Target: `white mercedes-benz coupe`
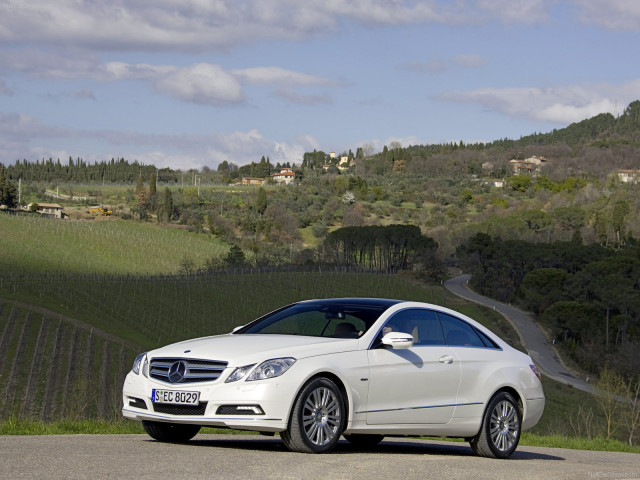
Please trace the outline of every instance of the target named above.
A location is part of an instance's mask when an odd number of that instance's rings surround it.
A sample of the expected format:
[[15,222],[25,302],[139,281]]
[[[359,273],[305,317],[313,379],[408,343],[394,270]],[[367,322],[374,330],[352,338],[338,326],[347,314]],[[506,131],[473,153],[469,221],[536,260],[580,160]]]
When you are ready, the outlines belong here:
[[385,435],[464,437],[478,455],[501,458],[511,456],[518,444],[521,432],[534,426],[542,415],[545,401],[539,373],[529,356],[514,349],[476,321],[450,309],[425,303],[372,298],[342,298],[304,301],[285,306],[227,334],[184,341],[138,355],[123,385],[123,413],[128,418],[141,421],[147,433],[157,441],[187,442],[204,426],[222,427],[270,433],[277,432],[291,451],[317,453],[330,451],[342,436],[353,444],[371,446],[381,441]]

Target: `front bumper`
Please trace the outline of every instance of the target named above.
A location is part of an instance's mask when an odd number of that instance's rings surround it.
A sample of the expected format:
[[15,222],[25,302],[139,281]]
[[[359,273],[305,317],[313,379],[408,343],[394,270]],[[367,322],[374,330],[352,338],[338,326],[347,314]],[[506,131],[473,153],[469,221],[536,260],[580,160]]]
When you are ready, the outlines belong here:
[[[147,378],[140,374],[129,372],[125,380],[123,390],[123,416],[130,419],[188,424],[268,432],[278,432],[287,429],[291,400],[296,397],[298,385],[284,381],[280,377],[262,381],[225,383],[220,378],[213,382],[185,384],[167,384]],[[200,391],[200,405],[196,407],[186,407],[152,403],[151,398],[153,388],[180,391]]]

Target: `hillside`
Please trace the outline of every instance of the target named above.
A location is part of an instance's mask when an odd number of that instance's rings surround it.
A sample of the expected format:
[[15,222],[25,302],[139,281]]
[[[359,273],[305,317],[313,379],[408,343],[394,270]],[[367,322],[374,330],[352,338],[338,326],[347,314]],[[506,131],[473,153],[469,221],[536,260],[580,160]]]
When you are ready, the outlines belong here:
[[160,228],[156,225],[115,219],[107,221],[74,221],[62,222],[36,216],[17,216],[0,214],[1,247],[0,272],[66,272],[83,273],[88,272],[118,274],[151,274],[176,273],[185,268],[185,261],[204,265],[212,257],[217,258],[228,251],[229,246],[219,240],[178,229]]

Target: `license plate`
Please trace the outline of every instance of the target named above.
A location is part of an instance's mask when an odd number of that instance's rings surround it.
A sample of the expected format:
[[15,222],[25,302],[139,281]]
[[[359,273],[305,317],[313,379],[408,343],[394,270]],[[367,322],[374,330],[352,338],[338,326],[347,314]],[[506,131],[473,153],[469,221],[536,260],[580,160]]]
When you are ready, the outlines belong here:
[[153,403],[179,404],[186,405],[199,405],[199,392],[178,391],[158,389],[153,389],[151,399]]

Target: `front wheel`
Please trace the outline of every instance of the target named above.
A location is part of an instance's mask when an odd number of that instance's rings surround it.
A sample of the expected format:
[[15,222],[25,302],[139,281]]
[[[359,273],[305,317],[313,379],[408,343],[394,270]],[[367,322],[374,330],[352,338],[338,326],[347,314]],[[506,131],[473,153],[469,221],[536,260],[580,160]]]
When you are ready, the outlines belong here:
[[480,432],[469,441],[473,450],[477,455],[492,458],[507,458],[514,452],[518,445],[521,431],[522,416],[517,402],[510,393],[502,392],[492,398],[485,412]]
[[337,443],[343,429],[345,414],[345,408],[342,394],[336,385],[330,380],[326,378],[316,378],[305,385],[295,401],[288,428],[280,435],[286,447],[290,450],[303,453],[322,453],[330,451]]
[[148,435],[158,441],[172,443],[183,443],[192,439],[199,431],[201,427],[197,425],[165,423],[161,422],[143,421],[142,423],[144,428]]

